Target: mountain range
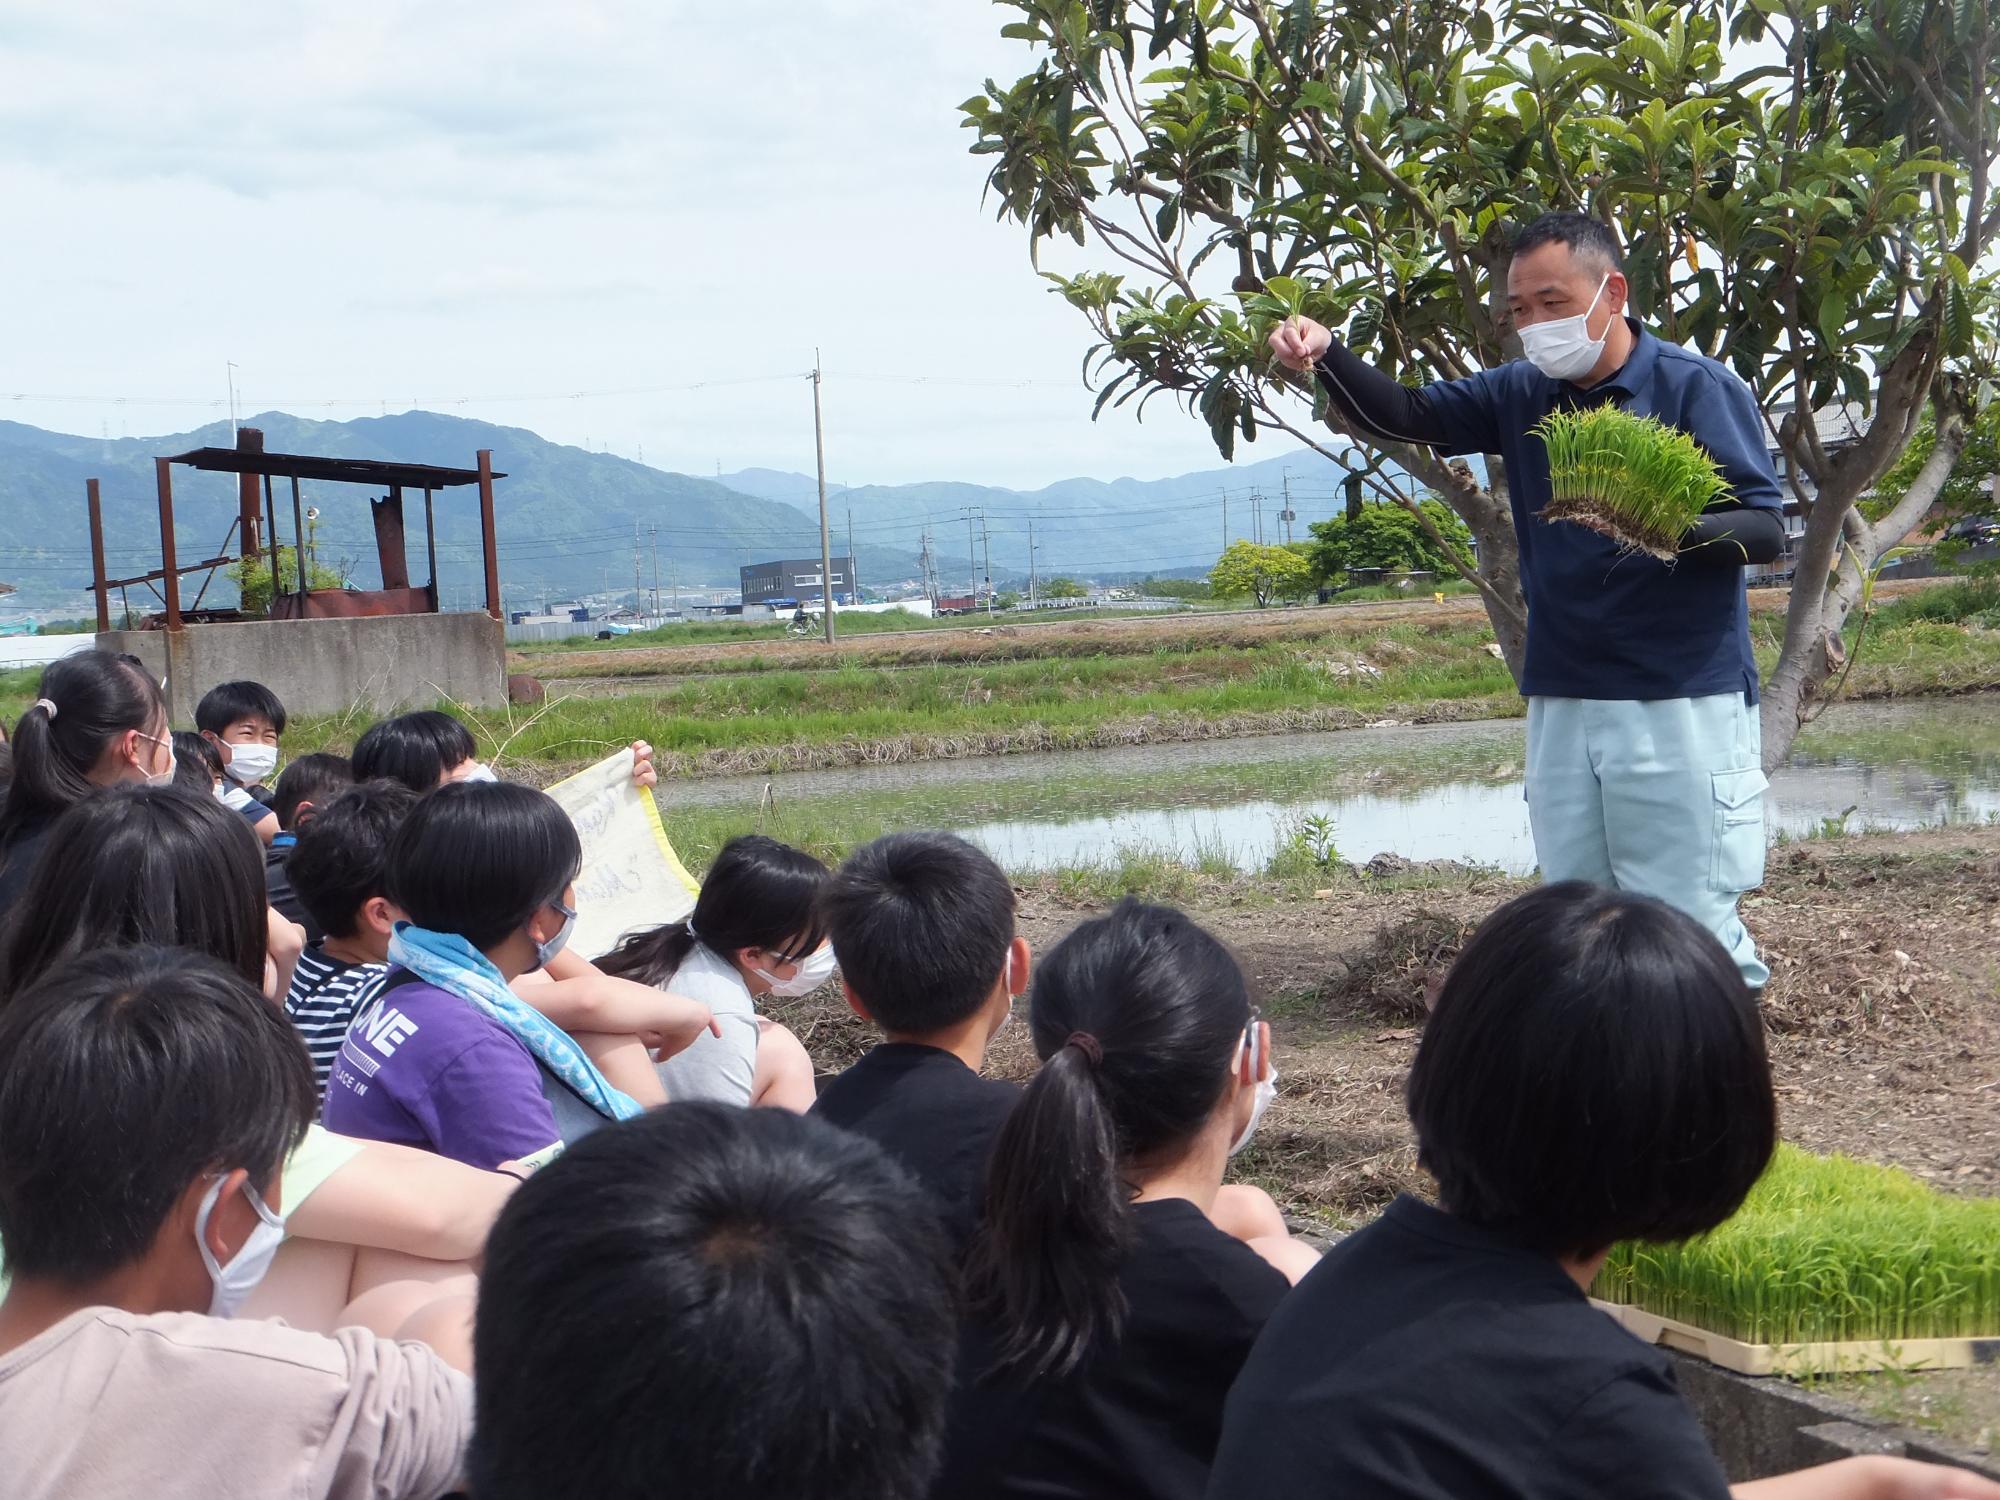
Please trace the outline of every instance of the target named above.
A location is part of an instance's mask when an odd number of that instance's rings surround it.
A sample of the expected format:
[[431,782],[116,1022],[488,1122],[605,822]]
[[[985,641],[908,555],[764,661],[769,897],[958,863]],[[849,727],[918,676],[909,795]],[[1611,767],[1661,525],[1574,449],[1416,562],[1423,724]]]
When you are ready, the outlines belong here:
[[[423,411],[335,422],[267,412],[243,420],[263,431],[267,450],[471,467],[476,450],[489,447],[504,478],[495,488],[503,590],[515,609],[561,596],[630,593],[636,550],[640,588],[650,594],[657,551],[660,588],[734,587],[738,566],[765,558],[818,555],[817,482],[810,476],[762,468],[702,478],[546,440],[529,430]],[[1339,472],[1313,453],[1292,449],[1271,458],[1156,480],[1075,478],[1029,492],[955,481],[837,488],[827,498],[834,552],[855,554],[860,580],[870,590],[922,579],[926,546],[941,590],[950,594],[988,572],[1001,588],[1024,582],[1032,564],[1041,576],[1125,577],[1205,571],[1228,539],[1254,535],[1281,541],[1288,528],[1279,516],[1289,489],[1294,537],[1340,507]],[[0,421],[0,579],[18,585],[17,605],[55,605],[87,587],[91,570],[84,481],[101,479],[108,568],[115,578],[157,568],[159,544],[152,459],[204,446],[232,446],[228,422],[151,438],[99,439]],[[307,482],[303,498],[322,512],[313,540],[317,558],[367,588],[378,582],[372,531],[361,487]],[[174,469],[177,551],[184,562],[220,555],[236,506],[235,476]],[[476,594],[481,570],[476,490],[440,491],[436,508],[440,587]],[[424,581],[421,508],[407,497],[412,581]],[[293,541],[288,487],[280,485],[279,540]],[[210,597],[233,603],[234,585],[218,579]],[[184,601],[202,584],[198,574],[184,583]],[[134,586],[135,608],[152,597]]]

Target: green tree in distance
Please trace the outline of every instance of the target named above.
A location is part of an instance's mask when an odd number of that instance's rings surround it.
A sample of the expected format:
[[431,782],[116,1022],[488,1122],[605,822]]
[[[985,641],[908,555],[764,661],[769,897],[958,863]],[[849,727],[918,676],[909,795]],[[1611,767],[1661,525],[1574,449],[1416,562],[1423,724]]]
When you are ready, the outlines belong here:
[[[1551,207],[1601,214],[1623,233],[1635,307],[1667,338],[1721,358],[1750,384],[1807,513],[1781,654],[1763,699],[1765,760],[1777,764],[1841,656],[1840,631],[1874,566],[1925,521],[1957,461],[1993,361],[2000,112],[1991,0],[1538,0],[1318,3],[1300,0],[1002,0],[1018,17],[1000,29],[1033,49],[1031,71],[964,104],[1000,215],[1026,227],[1032,254],[1058,235],[1085,247],[1084,270],[1050,278],[1096,334],[1085,368],[1102,409],[1164,394],[1206,423],[1221,453],[1273,426],[1363,474],[1382,499],[1401,501],[1382,473],[1390,458],[1443,498],[1478,538],[1477,585],[1508,663],[1519,674],[1526,625],[1503,466],[1491,455],[1480,471],[1407,446],[1359,447],[1312,385],[1272,366],[1264,336],[1284,316],[1308,313],[1379,365],[1412,380],[1461,376],[1519,353],[1503,314],[1511,226]],[[1898,460],[1927,413],[1937,437],[1896,504],[1871,518],[1856,503]],[[1864,412],[1845,444],[1800,415],[1845,407]]]
[[[1438,500],[1426,499],[1414,510],[1402,504],[1364,503],[1356,516],[1341,515],[1311,524],[1308,556],[1316,582],[1329,582],[1353,570],[1421,570],[1442,576],[1471,566],[1471,534],[1461,519]],[[1450,545],[1439,545],[1438,537]]]
[[1050,579],[1039,588],[1040,597],[1054,599],[1082,598],[1086,596],[1086,589],[1076,580],[1066,576],[1059,576]]
[[1207,578],[1215,598],[1253,597],[1258,608],[1266,607],[1275,599],[1300,597],[1313,586],[1312,565],[1300,550],[1284,546],[1260,544],[1246,539],[1230,543]]

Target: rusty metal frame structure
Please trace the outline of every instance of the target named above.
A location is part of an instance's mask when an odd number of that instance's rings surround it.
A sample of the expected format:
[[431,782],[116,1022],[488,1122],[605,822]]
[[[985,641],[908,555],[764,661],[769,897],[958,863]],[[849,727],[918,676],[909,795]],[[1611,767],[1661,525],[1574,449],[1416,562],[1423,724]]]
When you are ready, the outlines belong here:
[[[385,593],[411,591],[403,521],[403,490],[423,490],[429,581],[426,587],[429,613],[439,612],[433,499],[438,490],[467,485],[478,486],[487,613],[502,620],[492,483],[507,476],[493,469],[491,450],[478,450],[474,468],[263,452],[261,434],[245,427],[236,448],[209,447],[155,459],[162,567],[133,579],[107,579],[99,479],[86,481],[98,630],[110,630],[109,590],[160,580],[166,630],[182,629],[180,576],[236,561],[227,555],[185,565],[178,563],[174,530],[172,467],[178,463],[199,471],[241,475],[238,523],[241,527],[241,558],[259,554],[258,531],[269,541],[274,608],[281,589],[273,477],[290,479],[301,618],[308,589],[300,482],[305,479],[387,488],[386,498],[370,502]],[[257,490],[261,478],[261,516]]]

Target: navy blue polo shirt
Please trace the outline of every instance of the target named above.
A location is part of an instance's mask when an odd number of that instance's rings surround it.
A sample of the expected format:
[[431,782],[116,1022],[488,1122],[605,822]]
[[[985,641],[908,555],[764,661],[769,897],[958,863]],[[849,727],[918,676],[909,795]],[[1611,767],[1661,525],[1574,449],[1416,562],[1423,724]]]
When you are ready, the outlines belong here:
[[1643,554],[1626,553],[1611,539],[1579,525],[1538,519],[1551,494],[1547,454],[1533,427],[1553,409],[1612,403],[1686,431],[1715,459],[1730,487],[1729,503],[1781,511],[1783,503],[1758,410],[1748,387],[1717,361],[1660,340],[1629,318],[1637,342],[1622,369],[1587,391],[1546,376],[1525,359],[1422,389],[1447,454],[1499,454],[1505,462],[1528,616],[1523,695],[1595,699],[1655,700],[1740,692],[1756,702],[1757,672],[1750,644],[1742,568],[1692,559],[1670,565]]

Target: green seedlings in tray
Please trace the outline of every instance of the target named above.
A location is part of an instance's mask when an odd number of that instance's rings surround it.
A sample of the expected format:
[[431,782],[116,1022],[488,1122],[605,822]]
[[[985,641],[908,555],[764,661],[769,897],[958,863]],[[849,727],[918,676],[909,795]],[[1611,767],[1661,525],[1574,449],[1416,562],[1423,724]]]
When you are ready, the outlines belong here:
[[2000,1335],[2000,1199],[1942,1195],[1901,1171],[1782,1146],[1739,1212],[1716,1230],[1680,1244],[1623,1244],[1615,1248],[1593,1287],[1593,1295],[1746,1342],[1762,1344],[1899,1341]]
[[1537,427],[1549,459],[1552,495],[1541,514],[1545,520],[1574,522],[1607,535],[1630,549],[1670,562],[1676,556],[1682,538],[1706,509],[1725,493],[1727,483],[1711,457],[1688,435],[1657,420],[1609,406],[1551,412]]

